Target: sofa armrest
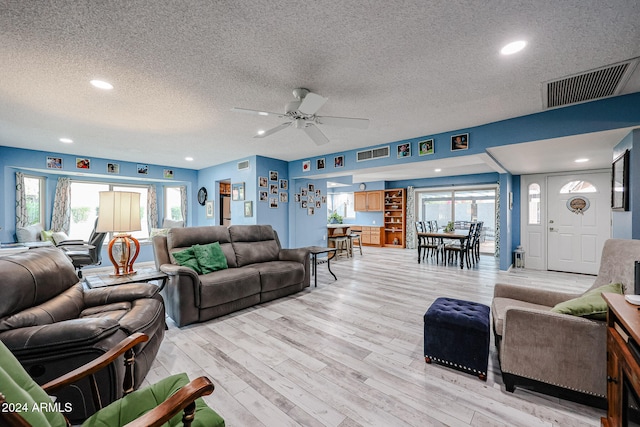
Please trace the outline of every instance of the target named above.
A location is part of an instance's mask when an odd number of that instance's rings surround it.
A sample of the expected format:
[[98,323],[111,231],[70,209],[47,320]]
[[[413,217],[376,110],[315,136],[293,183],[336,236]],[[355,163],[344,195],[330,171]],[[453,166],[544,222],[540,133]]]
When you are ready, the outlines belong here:
[[11,351],[18,357],[23,354],[32,355],[36,351],[49,352],[61,351],[68,348],[75,348],[90,345],[103,339],[115,333],[120,326],[117,320],[108,318],[83,318],[81,319],[74,319],[48,324],[8,330],[0,334],[0,338]]
[[506,298],[552,307],[559,303],[578,297],[582,294],[547,290],[519,285],[497,283],[494,288],[494,298]]
[[602,396],[606,394],[606,322],[540,310],[514,307],[506,311],[502,340],[500,344],[500,367],[503,372],[524,377],[574,390]]
[[280,249],[278,259],[282,261],[297,261],[304,264],[308,264],[309,252],[308,248],[297,248],[295,249]]
[[84,291],[84,299],[85,307],[92,307],[109,304],[116,302],[129,301],[134,301],[138,299],[152,298],[159,292],[159,287],[145,283],[133,283],[128,284],[90,289]]
[[199,321],[199,317],[201,301],[200,296],[200,278],[198,274],[190,268],[172,264],[162,264],[159,269],[168,275],[168,282],[162,292],[167,313],[175,322],[179,327]]
[[193,269],[186,267],[174,264],[163,264],[160,266],[160,270],[170,276],[183,275],[190,276],[194,281],[199,282],[199,277],[197,273]]

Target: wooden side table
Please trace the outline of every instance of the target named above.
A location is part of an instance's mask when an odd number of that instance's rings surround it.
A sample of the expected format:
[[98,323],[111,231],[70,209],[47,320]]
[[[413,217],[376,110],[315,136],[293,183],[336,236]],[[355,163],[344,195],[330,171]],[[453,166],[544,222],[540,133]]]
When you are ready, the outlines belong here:
[[145,268],[138,270],[136,274],[124,276],[115,277],[106,272],[100,274],[90,275],[85,275],[85,282],[89,288],[97,288],[110,286],[114,286],[131,283],[157,281],[161,281],[160,288],[160,292],[166,284],[168,277],[164,272],[150,268]]

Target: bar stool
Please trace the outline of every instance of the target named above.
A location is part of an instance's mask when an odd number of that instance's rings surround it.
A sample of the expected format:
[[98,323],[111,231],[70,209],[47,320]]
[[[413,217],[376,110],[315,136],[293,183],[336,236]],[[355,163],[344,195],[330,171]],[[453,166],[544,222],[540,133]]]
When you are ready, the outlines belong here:
[[[362,255],[362,247],[360,231],[355,231],[355,230],[348,235],[351,255],[353,256],[355,248],[359,248],[360,255]],[[357,244],[354,243],[357,242]]]
[[345,256],[348,258],[350,255],[350,241],[349,236],[342,235],[340,236],[333,236],[329,238],[329,241],[333,242],[334,246],[337,250],[336,257]]

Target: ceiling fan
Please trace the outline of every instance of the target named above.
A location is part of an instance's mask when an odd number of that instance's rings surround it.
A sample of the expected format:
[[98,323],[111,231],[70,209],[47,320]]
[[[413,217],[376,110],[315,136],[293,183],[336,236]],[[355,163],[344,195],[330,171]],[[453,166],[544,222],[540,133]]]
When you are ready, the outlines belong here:
[[269,130],[259,132],[254,138],[263,138],[284,129],[288,127],[292,127],[303,130],[317,145],[328,143],[329,140],[316,125],[327,125],[338,126],[362,129],[366,129],[369,123],[369,119],[325,116],[317,116],[316,113],[324,104],[329,99],[311,92],[307,89],[303,88],[297,88],[293,90],[293,95],[297,99],[286,104],[285,109],[285,113],[277,113],[233,107],[231,111],[266,116],[275,116],[289,120]]

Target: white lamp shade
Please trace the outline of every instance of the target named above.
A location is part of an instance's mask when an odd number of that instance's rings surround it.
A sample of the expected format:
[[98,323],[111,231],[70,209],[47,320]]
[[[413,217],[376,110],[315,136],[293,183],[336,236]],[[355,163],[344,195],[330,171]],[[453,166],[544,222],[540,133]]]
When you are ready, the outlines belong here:
[[106,192],[100,192],[99,207],[99,217],[96,232],[128,232],[141,230],[140,205],[140,194],[133,192],[119,192],[110,191]]

